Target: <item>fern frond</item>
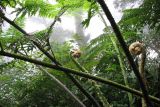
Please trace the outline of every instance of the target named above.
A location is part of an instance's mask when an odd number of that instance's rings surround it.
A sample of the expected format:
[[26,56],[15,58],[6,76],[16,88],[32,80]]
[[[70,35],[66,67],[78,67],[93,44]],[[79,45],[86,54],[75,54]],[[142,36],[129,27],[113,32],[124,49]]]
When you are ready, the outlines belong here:
[[85,58],[90,59],[92,59],[98,56],[102,51],[106,51],[107,48],[108,50],[111,49],[112,45],[109,39],[109,37],[106,37],[109,35],[104,34],[92,40],[89,45],[86,49],[87,51],[88,49],[87,53],[87,57]]
[[62,6],[61,4],[54,4],[54,5],[47,2],[48,1],[40,0],[23,0],[20,4],[21,7],[16,9],[15,12],[17,12],[17,13],[25,16],[26,14],[31,15],[38,15],[44,17],[55,17],[58,13],[60,10]]
[[0,7],[4,8],[3,7],[5,8],[6,6],[15,7],[17,3],[16,0],[0,0]]
[[140,8],[137,8],[133,9],[128,9],[124,11],[124,14],[120,22],[118,23],[122,24],[121,23],[129,25],[140,25],[143,20],[141,19],[144,17],[145,17],[143,13],[144,11],[145,10]]

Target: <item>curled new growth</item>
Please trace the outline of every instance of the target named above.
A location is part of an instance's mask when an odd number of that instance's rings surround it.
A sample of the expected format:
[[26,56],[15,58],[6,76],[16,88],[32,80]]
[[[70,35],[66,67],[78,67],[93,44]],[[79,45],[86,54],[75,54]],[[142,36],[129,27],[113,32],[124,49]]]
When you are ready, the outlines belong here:
[[143,43],[140,43],[139,41],[135,41],[137,42],[133,42],[129,47],[129,50],[131,54],[136,55],[140,55],[142,53],[143,49]]
[[78,49],[72,49],[74,50],[70,50],[72,51],[70,52],[72,57],[76,58],[80,58],[81,54],[81,51]]

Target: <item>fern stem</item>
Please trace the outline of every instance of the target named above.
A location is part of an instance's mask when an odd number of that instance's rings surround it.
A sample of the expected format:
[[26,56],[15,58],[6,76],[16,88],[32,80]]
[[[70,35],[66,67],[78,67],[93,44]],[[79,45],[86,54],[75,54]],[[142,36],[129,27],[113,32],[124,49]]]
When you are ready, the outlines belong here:
[[[113,37],[111,37],[111,41],[112,41],[116,51],[118,55],[118,59],[120,64],[120,66],[122,73],[125,85],[128,87],[129,87],[129,82],[128,84],[127,76],[123,62],[121,56],[120,58],[120,53],[116,43],[115,42]],[[133,101],[133,99],[131,93],[127,93],[128,95],[129,100],[130,104],[130,107],[134,107],[132,103]]]
[[[112,107],[104,96],[100,89],[99,85],[94,81],[88,81],[90,84],[94,86],[96,93],[96,94],[102,103],[104,107]],[[78,61],[71,56],[72,61],[73,61],[78,68],[83,72],[88,73],[89,71],[84,68]]]
[[[123,63],[122,59],[120,55],[120,52],[116,43],[113,36],[111,35],[108,37],[110,38],[113,45],[116,51],[119,62],[123,77],[125,85],[128,87],[129,87],[129,84],[127,79],[127,75],[125,71],[125,67]],[[128,95],[129,100],[130,104],[129,102],[130,106],[130,107],[134,107],[133,106],[132,102],[133,100],[131,93],[127,93]],[[108,27],[106,22],[104,18],[100,12],[97,13],[100,15],[100,16],[106,28]]]
[[[140,74],[144,82],[146,88],[147,90],[147,80],[145,76],[145,68],[144,70],[145,65],[146,55],[145,47],[143,47],[143,49],[142,53],[140,57],[140,60],[138,65]],[[144,98],[141,99],[142,107],[148,107],[146,103]]]

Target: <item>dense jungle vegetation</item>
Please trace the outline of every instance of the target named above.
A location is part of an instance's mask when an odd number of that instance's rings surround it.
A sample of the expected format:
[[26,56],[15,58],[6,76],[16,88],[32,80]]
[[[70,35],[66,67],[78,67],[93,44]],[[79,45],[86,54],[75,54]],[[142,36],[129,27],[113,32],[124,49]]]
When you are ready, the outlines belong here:
[[[0,107],[160,107],[160,0],[89,0],[0,0]],[[71,33],[69,39],[64,39],[69,35],[64,34],[65,30],[63,30],[56,35],[54,35],[57,23],[61,24],[64,16],[75,17],[79,21],[82,26],[75,28],[77,32]],[[26,20],[31,17],[37,17],[46,19],[51,21],[45,29],[29,33],[25,31]],[[88,28],[92,20],[97,16],[104,26],[103,32],[93,39],[91,39],[83,30]],[[112,1],[115,8],[122,12],[122,17],[117,23],[115,20],[107,6],[107,3]],[[63,38],[63,42],[60,42],[53,38],[59,38],[62,34],[61,41]],[[101,26],[101,24],[93,26],[94,30]],[[7,11],[8,9],[12,10],[8,15]],[[33,29],[32,25],[29,29]]]

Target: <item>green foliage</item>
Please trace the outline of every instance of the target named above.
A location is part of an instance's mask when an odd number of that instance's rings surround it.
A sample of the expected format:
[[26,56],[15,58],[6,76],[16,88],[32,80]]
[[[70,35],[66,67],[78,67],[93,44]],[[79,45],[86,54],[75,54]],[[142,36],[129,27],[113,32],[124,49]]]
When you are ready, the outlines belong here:
[[[24,82],[28,81],[30,77],[34,75],[33,72],[36,70],[32,69],[31,70],[32,66],[31,65],[24,63],[26,62],[14,60],[12,59],[11,61],[7,62],[8,66],[3,66],[3,69],[1,69],[0,85],[1,89],[0,88],[1,92],[0,100],[1,98],[0,103],[6,107],[9,107],[13,105],[13,106],[15,105],[17,101],[16,100],[18,93],[20,94],[18,90],[15,88],[24,88],[25,86],[21,87],[23,86],[18,86],[18,84],[22,84],[22,82]],[[3,65],[5,64],[7,63],[3,63]],[[6,101],[7,99],[7,103]],[[15,92],[16,91],[18,92]]]
[[[121,20],[122,21],[121,24],[122,22],[125,26],[126,24],[129,25],[134,25],[132,24],[139,26],[137,25],[141,25],[142,21],[144,21],[145,16],[146,18],[144,11],[144,9],[134,8],[135,9],[130,9],[124,10],[124,14]],[[142,17],[139,17],[140,16]]]
[[79,8],[88,9],[89,2],[86,0],[57,0],[57,2],[53,4],[52,4],[49,2],[45,0],[25,0],[17,2],[19,3],[20,7],[17,7],[14,12],[17,12],[17,16],[20,15],[20,16],[31,15],[39,15],[39,16],[52,18],[56,16],[58,13],[59,15],[59,11],[63,11],[68,9],[68,12],[73,12],[73,10],[75,11]]
[[98,7],[95,1],[93,1],[92,3],[91,1],[88,12],[88,16],[87,19],[85,19],[82,23],[84,27],[88,27],[90,22],[91,18],[96,15],[99,8]]
[[[1,42],[4,49],[7,49],[15,53],[21,53],[23,54],[30,51],[34,51],[33,50],[35,47],[27,37],[12,26],[10,26],[6,31],[1,33],[0,38],[0,42]],[[16,23],[23,28],[24,24],[24,18],[20,17],[21,18],[16,19],[15,23]],[[37,38],[40,38],[40,35],[39,37],[37,33]]]
[[4,8],[9,5],[9,6],[14,7],[16,6],[17,0],[2,0],[0,1],[0,5],[3,9]]
[[57,2],[63,6],[69,7],[67,8],[72,11],[73,11],[74,8],[74,12],[75,11],[80,8],[81,8],[85,10],[89,8],[90,6],[90,2],[87,0],[56,0]]
[[142,4],[141,4],[139,8],[129,9],[125,10],[121,22],[122,23],[125,25],[127,24],[128,25],[134,25],[134,26],[139,28],[141,27],[145,27],[143,26],[149,25],[151,29],[156,28],[157,28],[157,32],[158,31],[160,27],[159,21],[160,7],[159,9],[160,1],[158,0],[144,0]]
[[37,15],[37,14],[44,17],[55,17],[58,13],[62,6],[58,4],[55,4],[53,5],[48,2],[44,0],[21,0],[23,1],[19,0],[18,3],[20,6],[17,7],[14,12],[16,12],[18,17],[19,14],[20,16],[31,15]]
[[[11,59],[7,61],[6,57],[0,57],[0,104],[5,107],[27,107],[31,106],[46,107],[63,107],[61,106],[69,107],[73,107],[77,106],[75,101],[68,96],[58,85],[58,84],[53,82],[50,78],[40,71],[38,67],[27,62]],[[160,4],[159,0],[146,0],[137,8],[124,10],[124,14],[121,21],[119,22],[120,28],[127,43],[130,43],[137,40],[143,40],[147,47],[148,54],[152,51],[159,52],[159,31],[158,33],[160,27],[159,22],[159,14],[160,10],[159,5]],[[109,37],[114,37],[113,32],[105,27],[105,33],[90,41],[87,46],[81,47],[82,54],[78,61],[82,66],[88,70],[90,74],[109,79],[115,81],[119,83],[124,84],[123,76],[121,70],[116,52]],[[20,16],[25,16],[23,17],[18,17],[14,20],[16,24],[23,28],[25,26],[24,23],[26,16],[29,15],[53,18],[62,11],[68,10],[67,13],[74,13],[79,10],[88,11],[88,17],[82,23],[85,27],[89,26],[91,18],[96,15],[99,10],[99,8],[95,1],[91,0],[57,0],[58,3],[52,4],[46,0],[1,0],[0,3],[1,8],[7,7],[7,6],[15,8],[15,13]],[[46,62],[50,62],[48,58],[39,51],[30,41],[30,40],[11,26],[6,31],[2,31],[0,37],[0,41],[2,44],[5,51],[17,53],[23,55],[37,59]],[[159,58],[159,54],[154,58],[148,56],[145,68],[147,72],[146,76],[147,76],[149,88],[149,93],[159,98],[160,93],[159,91],[160,87]],[[71,43],[67,41],[60,44],[55,41],[50,43],[53,56],[64,66],[69,68],[78,69],[71,60],[70,55]],[[108,100],[113,106],[118,107],[128,107],[128,98],[126,92],[119,90],[107,85],[97,84],[96,85]],[[88,99],[83,96],[82,94],[64,74],[55,70],[44,68],[49,72],[61,81],[74,93],[89,107],[91,105]],[[32,39],[36,41],[41,44],[43,48],[50,52],[49,44],[47,40],[49,35],[46,35],[47,29],[41,31],[32,33]],[[120,47],[118,46],[122,59],[125,64],[125,71],[131,71],[126,73],[129,82],[129,86],[138,89],[139,87],[137,82],[133,73],[130,69],[130,66],[126,60]],[[95,93],[99,92],[95,88],[87,79],[76,77],[87,91],[91,94],[98,99]],[[148,34],[146,35],[143,31],[143,26],[149,25]],[[137,97],[134,97],[134,106],[139,104]],[[75,41],[76,41],[82,38],[76,35],[75,35]],[[117,45],[119,43],[114,39]]]
[[71,44],[69,42],[65,42],[64,44],[57,43],[55,42],[51,42],[51,46],[55,56],[57,60],[63,64],[63,65],[71,68],[75,68],[75,66],[71,60],[70,56]]
[[91,54],[88,54],[86,58],[90,59],[91,57],[92,59],[98,55],[98,52],[103,51],[107,50],[105,49],[108,48],[108,50],[111,50],[111,43],[109,42],[109,38],[106,36],[110,36],[105,34],[103,35],[102,35],[92,40],[88,46],[86,50],[89,50],[86,52]]
[[[3,32],[2,33],[0,37],[3,37],[1,38],[2,42],[4,42],[4,45],[6,42],[5,39],[10,40],[6,38],[12,38],[13,39],[13,41],[11,41],[12,42],[16,41],[17,40],[19,39],[22,38],[23,35],[16,29],[13,26],[11,26],[7,29],[7,31]],[[23,28],[24,27],[24,18],[19,18],[14,22],[17,23],[21,27]],[[5,38],[3,39],[3,38]],[[11,40],[11,39],[10,39]]]
[[[43,75],[38,75],[40,76],[33,77],[30,81],[28,84],[27,82],[27,86],[24,91],[23,87],[21,91],[22,92],[18,92],[22,94],[19,99],[21,99],[19,103],[19,107],[24,106],[22,107],[35,106],[44,106],[42,107],[54,106],[58,107],[59,106],[72,106],[74,105],[74,101],[72,102],[69,101],[70,97],[64,94],[62,95],[61,93],[65,90],[59,89],[61,88],[56,86],[58,85],[52,81],[48,76]],[[17,87],[18,90],[17,91],[21,88],[19,87],[20,88]],[[21,85],[26,85],[24,84],[23,84]],[[66,101],[67,99],[68,101],[68,102]],[[54,88],[55,87],[57,88]]]
[[[144,0],[142,4],[137,8],[130,9],[124,10],[124,14],[119,24],[120,24],[120,28],[122,29],[124,35],[129,32],[131,32],[131,34],[129,33],[129,37],[127,40],[128,43],[131,43],[137,40],[139,40],[143,42],[147,51],[147,59],[145,67],[146,74],[147,80],[149,83],[147,84],[149,92],[150,93],[154,94],[155,96],[159,95],[159,91],[156,89],[159,87],[155,86],[156,81],[159,81],[157,77],[155,76],[156,75],[160,75],[157,72],[159,67],[155,63],[154,61],[158,61],[159,64],[159,55],[160,55],[157,49],[159,49],[159,45],[156,44],[159,44],[159,27],[160,29],[159,20],[159,6],[158,6],[160,3],[158,0]],[[149,54],[154,51],[157,55],[150,56]],[[160,106],[155,104],[156,107],[157,107]],[[155,81],[155,77],[157,79]],[[158,56],[155,58],[153,57]],[[155,75],[154,76],[152,75],[155,74]],[[133,36],[130,35],[132,35],[133,33]],[[136,87],[138,86],[133,86]]]
[[84,4],[85,0],[75,0],[77,1],[73,0],[56,0],[56,1],[64,6],[66,6],[70,8],[78,8],[82,6]]

